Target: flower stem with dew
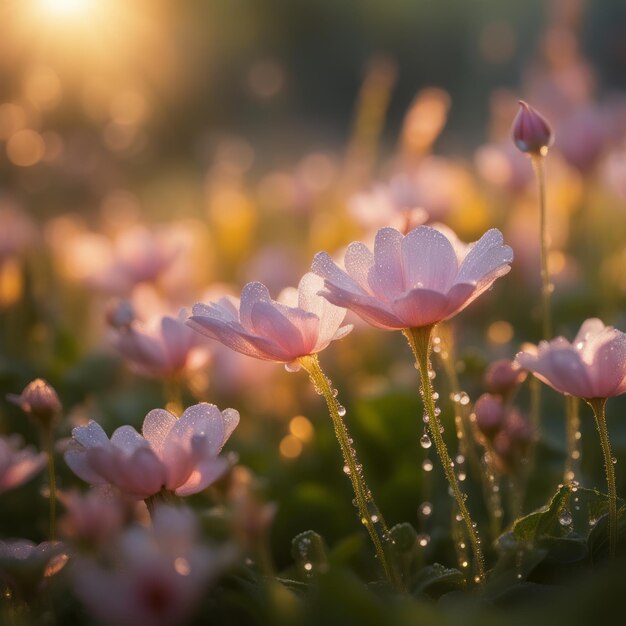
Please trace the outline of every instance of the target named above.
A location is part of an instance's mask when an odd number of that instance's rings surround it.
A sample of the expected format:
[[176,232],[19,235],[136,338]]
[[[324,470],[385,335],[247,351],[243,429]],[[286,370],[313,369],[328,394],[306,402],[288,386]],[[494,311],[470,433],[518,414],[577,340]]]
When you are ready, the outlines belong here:
[[49,500],[49,532],[50,540],[53,541],[56,539],[56,501],[57,497],[56,490],[56,478],[54,456],[54,437],[52,425],[41,427],[41,433],[42,449],[47,453],[47,460]]
[[608,490],[609,514],[609,550],[611,558],[615,557],[616,545],[617,519],[617,500],[615,478],[614,462],[611,450],[605,412],[606,398],[591,398],[584,400],[589,404],[593,411],[601,443],[604,459]]
[[538,182],[540,218],[540,238],[541,270],[542,292],[542,331],[543,339],[548,340],[551,336],[551,321],[550,300],[552,288],[550,281],[548,262],[548,237],[546,219],[547,212],[546,207],[545,173],[544,168],[544,158],[541,154],[532,157],[533,168]]
[[570,483],[575,480],[577,472],[576,471],[580,457],[579,444],[578,444],[580,436],[579,399],[573,396],[566,396],[566,430],[567,452],[564,477],[565,483]]
[[421,379],[421,387],[424,406],[429,418],[428,426],[443,466],[444,472],[454,496],[459,512],[463,519],[473,552],[477,571],[475,581],[479,583],[484,582],[485,575],[484,560],[479,537],[465,502],[465,496],[461,490],[454,470],[453,463],[448,453],[441,431],[441,426],[434,403],[430,374],[431,335],[434,326],[427,326],[407,329],[403,331],[414,354]]
[[[439,342],[439,352],[436,345],[432,346],[443,366],[449,385],[455,413],[455,424],[459,446],[459,451],[463,457],[469,460],[469,464],[475,476],[479,478],[487,511],[489,516],[491,536],[495,539],[499,536],[501,529],[502,510],[498,491],[494,489],[495,485],[494,474],[485,461],[480,459],[473,443],[475,437],[473,432],[475,428],[470,419],[470,401],[469,396],[461,391],[458,377],[455,366],[454,343],[449,327],[441,325],[437,327]],[[433,345],[437,337],[433,336]]]
[[345,464],[344,471],[350,478],[354,492],[360,518],[367,530],[374,545],[378,559],[390,584],[399,591],[403,591],[403,585],[398,572],[393,553],[393,547],[387,526],[375,502],[371,491],[367,485],[350,436],[342,416],[346,412],[337,400],[331,384],[321,368],[316,355],[308,355],[299,358],[298,361],[308,374],[315,388],[324,398],[327,404],[334,428],[336,436],[340,446]]

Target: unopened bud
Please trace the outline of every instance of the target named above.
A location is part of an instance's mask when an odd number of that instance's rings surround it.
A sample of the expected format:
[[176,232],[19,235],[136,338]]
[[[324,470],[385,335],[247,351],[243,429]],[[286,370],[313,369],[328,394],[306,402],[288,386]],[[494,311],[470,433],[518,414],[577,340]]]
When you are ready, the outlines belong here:
[[505,417],[505,413],[502,401],[500,397],[489,394],[484,394],[479,397],[474,406],[474,411],[476,418],[476,424],[479,430],[487,439],[492,440],[501,429],[504,423]]
[[527,377],[527,372],[521,368],[517,362],[506,359],[500,359],[490,364],[485,373],[485,383],[489,393],[505,396],[509,396]]
[[58,396],[54,388],[42,379],[35,379],[24,389],[20,395],[12,394],[7,394],[7,399],[17,405],[21,407],[23,411],[27,413],[44,426],[50,425],[58,416],[61,412],[62,407]]
[[533,108],[523,101],[519,101],[520,109],[514,121],[512,131],[513,139],[515,144],[519,150],[532,156],[545,156],[554,139],[553,133],[551,128],[547,121]]

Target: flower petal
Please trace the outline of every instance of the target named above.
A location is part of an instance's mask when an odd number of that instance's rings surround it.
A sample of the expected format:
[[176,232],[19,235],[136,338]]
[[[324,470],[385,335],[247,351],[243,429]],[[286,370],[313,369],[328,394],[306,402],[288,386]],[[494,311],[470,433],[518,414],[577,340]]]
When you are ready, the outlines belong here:
[[405,289],[418,288],[428,289],[441,293],[446,293],[453,283],[458,269],[456,254],[450,241],[441,233],[435,229],[425,226],[419,226],[406,235],[401,243],[405,283]]

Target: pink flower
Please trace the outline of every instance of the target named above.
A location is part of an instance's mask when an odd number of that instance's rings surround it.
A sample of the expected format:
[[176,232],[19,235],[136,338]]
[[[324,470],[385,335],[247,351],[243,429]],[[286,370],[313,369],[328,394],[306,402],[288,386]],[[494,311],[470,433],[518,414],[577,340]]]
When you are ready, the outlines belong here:
[[83,495],[75,491],[67,493],[59,493],[59,499],[66,508],[66,513],[59,523],[62,534],[66,537],[90,546],[104,545],[121,530],[130,512],[130,502],[126,501],[115,489],[104,485],[95,487]]
[[179,374],[187,370],[194,370],[206,364],[210,357],[207,342],[185,326],[186,312],[182,311],[178,318],[165,316],[151,320],[147,325],[133,320],[129,325],[112,330],[111,341],[120,354],[126,358],[137,372],[146,376],[163,377]]
[[505,422],[506,417],[505,408],[500,397],[488,393],[484,393],[478,398],[474,406],[475,422],[478,429],[488,440],[492,440],[497,433],[501,430]]
[[102,428],[95,421],[90,421],[88,426],[74,428],[69,449],[65,453],[65,461],[80,478],[93,485],[110,484],[138,499],[145,499],[165,489],[184,496],[199,492],[219,478],[229,466],[228,459],[218,454],[239,422],[239,413],[233,409],[226,409],[221,413],[215,405],[202,403],[188,408],[179,419],[166,410],[156,409],[150,412],[143,422],[143,437],[132,426],[123,426],[117,429],[109,440]]
[[37,453],[28,447],[18,451],[17,438],[0,438],[0,494],[20,485],[31,478],[42,469],[46,462],[46,457],[45,453]]
[[520,151],[533,155],[545,155],[548,149],[555,139],[551,128],[547,121],[533,108],[523,101],[519,101],[520,108],[513,124],[512,134],[514,142]]
[[321,252],[315,256],[312,267],[313,271],[324,278],[325,289],[322,293],[331,303],[350,309],[372,325],[388,330],[428,326],[454,316],[492,285],[495,280],[509,271],[513,254],[511,248],[503,245],[502,234],[496,229],[490,230],[469,247],[455,246],[441,231],[421,225],[404,236],[393,228],[383,228],[377,232],[373,254],[364,244],[357,242],[350,244],[345,255],[345,271],[339,268],[327,253]]
[[587,399],[613,397],[626,392],[626,334],[610,326],[605,326],[598,318],[590,318],[583,323],[573,343],[568,342],[564,337],[558,337],[549,342],[543,341],[537,346],[518,354],[516,359],[521,366],[531,372],[538,378],[561,393]]
[[217,577],[233,558],[233,552],[230,548],[212,549],[197,542],[198,529],[191,511],[162,506],[155,508],[152,527],[147,529],[140,526],[131,527],[107,550],[109,567],[103,567],[101,562],[90,559],[77,559],[72,566],[73,586],[90,613],[101,623],[119,626],[141,625],[146,626],[172,626],[189,623],[190,614],[201,600],[207,584]]
[[331,341],[344,337],[352,329],[351,325],[341,327],[346,311],[331,304],[318,294],[323,285],[321,278],[308,272],[302,278],[297,289],[287,289],[282,292],[279,301],[272,300],[267,289],[262,283],[254,282],[247,284],[242,291],[240,303],[228,296],[214,303],[194,305],[187,323],[193,329],[217,340],[234,350],[259,359],[290,363],[303,356],[314,354],[324,349]]

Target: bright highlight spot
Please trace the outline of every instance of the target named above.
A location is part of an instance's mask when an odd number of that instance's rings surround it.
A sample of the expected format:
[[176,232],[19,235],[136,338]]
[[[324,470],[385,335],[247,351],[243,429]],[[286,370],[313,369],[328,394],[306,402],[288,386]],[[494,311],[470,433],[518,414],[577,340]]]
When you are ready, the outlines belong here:
[[284,457],[288,459],[292,459],[296,458],[301,454],[303,447],[302,442],[296,437],[292,435],[287,435],[280,441],[279,448],[280,454]]
[[40,7],[49,13],[61,16],[70,16],[85,13],[93,3],[93,0],[39,0]]
[[293,417],[289,424],[289,430],[292,435],[303,442],[308,442],[313,438],[314,430],[312,423],[305,417],[300,415]]

